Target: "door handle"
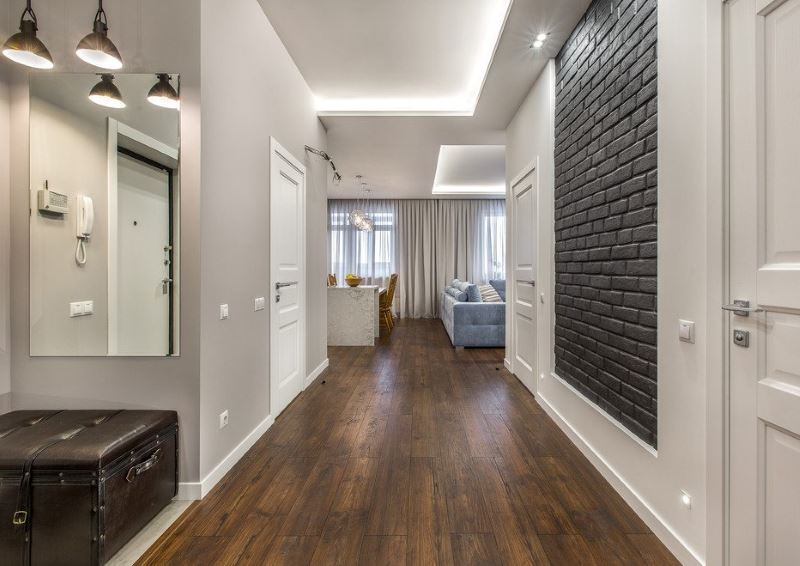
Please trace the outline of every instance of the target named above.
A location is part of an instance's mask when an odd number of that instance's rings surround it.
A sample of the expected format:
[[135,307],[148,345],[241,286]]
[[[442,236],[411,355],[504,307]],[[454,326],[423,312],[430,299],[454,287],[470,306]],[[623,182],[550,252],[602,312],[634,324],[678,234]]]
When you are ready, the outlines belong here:
[[525,280],[519,282],[521,283],[528,284],[534,287],[535,287],[535,280],[531,280],[523,281]]
[[749,300],[736,300],[731,304],[723,305],[721,308],[726,311],[732,312],[738,316],[748,317],[750,313],[755,313],[764,312],[765,309],[757,306],[751,308]]
[[290,282],[276,282],[275,287],[276,290],[280,290],[281,288],[290,286],[295,285],[299,284],[298,283],[297,281],[292,281]]

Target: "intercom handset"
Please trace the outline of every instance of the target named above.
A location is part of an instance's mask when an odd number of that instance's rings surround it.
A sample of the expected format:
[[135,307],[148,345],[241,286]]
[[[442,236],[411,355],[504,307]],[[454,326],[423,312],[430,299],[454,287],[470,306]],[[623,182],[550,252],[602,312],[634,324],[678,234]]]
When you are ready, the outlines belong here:
[[91,197],[81,195],[77,195],[76,233],[78,241],[75,258],[78,265],[84,265],[86,262],[86,252],[85,243],[91,236],[94,220],[94,209]]

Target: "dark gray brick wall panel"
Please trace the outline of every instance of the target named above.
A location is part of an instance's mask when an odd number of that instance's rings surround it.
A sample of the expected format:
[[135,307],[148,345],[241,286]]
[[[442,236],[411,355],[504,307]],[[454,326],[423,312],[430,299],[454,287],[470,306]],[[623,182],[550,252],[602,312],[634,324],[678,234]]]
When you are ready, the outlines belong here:
[[558,374],[639,437],[655,447],[657,442],[656,287],[657,263],[657,115],[656,0],[594,0],[557,57],[555,141],[555,366]]

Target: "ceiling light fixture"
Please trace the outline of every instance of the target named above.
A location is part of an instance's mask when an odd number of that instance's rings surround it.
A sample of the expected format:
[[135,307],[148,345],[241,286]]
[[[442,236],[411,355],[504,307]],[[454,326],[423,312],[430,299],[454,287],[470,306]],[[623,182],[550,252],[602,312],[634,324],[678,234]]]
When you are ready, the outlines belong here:
[[170,83],[170,75],[165,73],[156,74],[158,81],[150,90],[146,99],[152,104],[160,107],[172,109],[179,109],[180,105],[178,94],[175,89]]
[[547,39],[549,35],[550,34],[544,33],[539,33],[536,37],[532,44],[532,48],[538,49],[542,47],[544,43]]
[[105,69],[118,69],[122,68],[123,64],[121,56],[115,45],[108,37],[108,30],[107,17],[102,5],[102,0],[99,0],[99,7],[96,13],[93,24],[93,32],[85,36],[79,43],[76,49],[77,56],[84,61],[94,66]]
[[26,6],[20,18],[19,32],[9,37],[3,45],[3,55],[14,62],[37,69],[52,69],[54,65],[52,57],[43,42],[37,38],[38,24],[37,18],[31,6],[31,0],[27,0]]
[[96,104],[106,107],[117,109],[121,109],[126,107],[119,90],[113,82],[114,76],[111,74],[100,74],[101,80],[90,90],[89,99]]
[[362,175],[356,175],[355,178],[361,189],[363,194],[363,199],[357,200],[355,208],[348,216],[350,223],[358,230],[364,232],[369,232],[373,230],[374,224],[373,220],[369,217],[367,213],[364,209],[367,205],[370,191],[367,187],[367,183],[363,181]]
[[537,35],[536,40],[544,42],[548,37],[548,34],[546,33],[541,33]]

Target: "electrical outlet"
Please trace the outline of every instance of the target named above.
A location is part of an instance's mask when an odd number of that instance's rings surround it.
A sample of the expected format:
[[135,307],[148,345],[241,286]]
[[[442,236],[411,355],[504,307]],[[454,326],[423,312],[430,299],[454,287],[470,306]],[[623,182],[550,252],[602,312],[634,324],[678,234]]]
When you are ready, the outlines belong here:
[[224,320],[229,319],[229,308],[228,304],[221,304],[219,308],[219,316],[220,320]]
[[222,429],[228,425],[229,419],[229,414],[228,410],[226,410],[219,414],[219,428]]
[[257,297],[254,301],[254,310],[256,311],[260,311],[265,309],[265,298],[263,297]]

